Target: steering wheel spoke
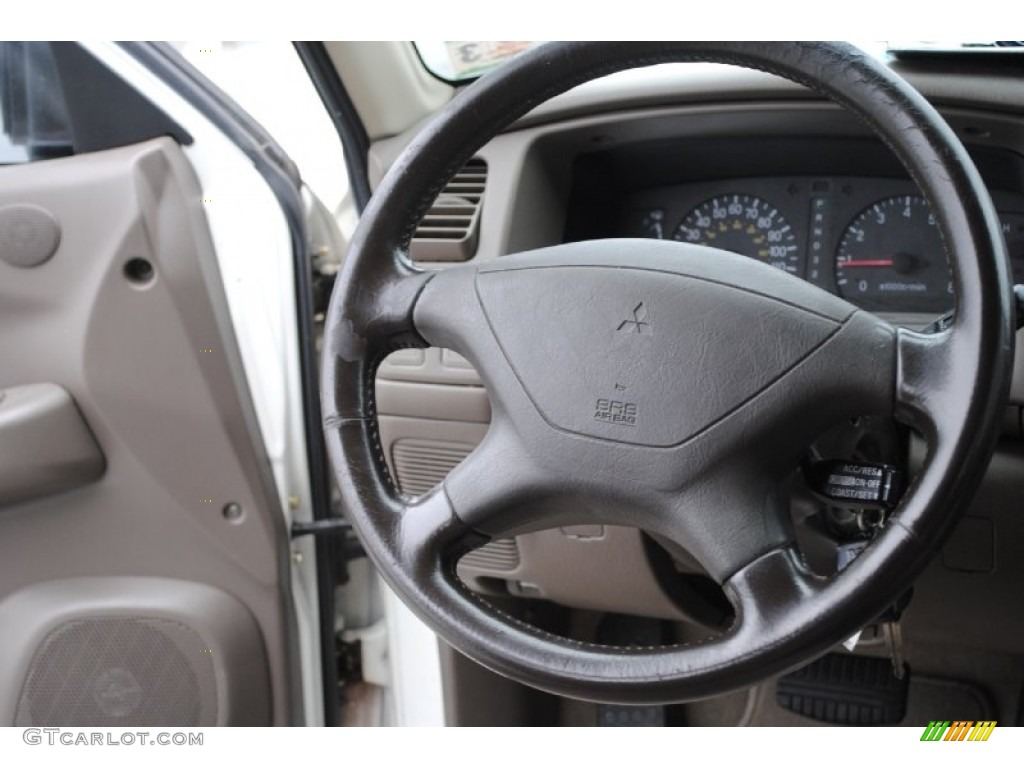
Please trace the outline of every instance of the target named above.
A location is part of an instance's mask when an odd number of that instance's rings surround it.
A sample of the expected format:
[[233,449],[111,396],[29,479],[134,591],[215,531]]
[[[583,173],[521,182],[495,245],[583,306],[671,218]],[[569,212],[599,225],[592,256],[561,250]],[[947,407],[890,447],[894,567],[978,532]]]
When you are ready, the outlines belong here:
[[477,266],[470,264],[457,266],[433,273],[421,292],[417,295],[412,317],[417,333],[431,346],[451,349],[470,360],[486,383],[490,373],[488,362],[496,358],[492,336],[487,332],[488,322],[478,300],[476,289]]
[[[735,571],[723,585],[727,595],[735,607],[737,616],[736,633],[755,635],[767,632],[778,633],[780,622],[792,621],[791,614],[818,599],[827,582],[810,571],[797,548],[790,544],[771,549],[752,559]],[[792,630],[799,631],[798,623]]]
[[544,510],[547,503],[563,494],[558,478],[537,465],[507,421],[499,416],[494,418],[486,437],[467,458],[449,474],[443,485],[458,518],[474,530],[489,537],[505,537],[533,528],[557,525],[557,521],[545,517]]
[[647,515],[642,525],[647,531],[671,542],[696,559],[712,578],[720,585],[746,564],[767,552],[786,545],[794,539],[788,509],[788,501],[778,479],[769,476],[754,465],[741,461],[720,467],[706,476],[698,478],[681,493],[666,496],[656,513]]
[[960,340],[953,329],[934,334],[926,334],[900,329],[897,335],[897,353],[894,407],[896,417],[915,429],[930,441],[939,438],[940,425],[949,418],[958,407],[954,382],[958,357],[956,347]]

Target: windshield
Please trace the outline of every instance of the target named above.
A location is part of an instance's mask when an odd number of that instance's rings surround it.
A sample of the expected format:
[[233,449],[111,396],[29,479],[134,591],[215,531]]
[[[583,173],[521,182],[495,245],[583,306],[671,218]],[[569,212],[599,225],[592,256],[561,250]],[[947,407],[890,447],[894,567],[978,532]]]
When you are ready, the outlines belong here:
[[444,80],[457,82],[470,80],[479,77],[520,53],[536,45],[539,41],[415,41],[416,48],[425,66],[436,76]]
[[[449,82],[462,82],[476,79],[533,46],[537,45],[542,41],[415,41],[414,45],[425,67],[435,76]],[[974,54],[994,52],[1003,55],[1009,52],[1024,54],[1024,41],[974,41],[970,42],[928,41],[857,41],[853,44],[881,58],[886,54],[905,55],[926,55],[960,53]]]

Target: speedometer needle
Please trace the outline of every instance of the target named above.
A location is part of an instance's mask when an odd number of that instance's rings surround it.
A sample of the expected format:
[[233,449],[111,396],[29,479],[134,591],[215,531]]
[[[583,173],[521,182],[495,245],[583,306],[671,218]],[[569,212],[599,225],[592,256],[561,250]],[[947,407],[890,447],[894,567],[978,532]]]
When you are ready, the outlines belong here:
[[845,268],[852,267],[892,267],[894,264],[894,260],[890,259],[878,259],[872,260],[869,259],[865,260],[848,260],[841,263],[841,266]]

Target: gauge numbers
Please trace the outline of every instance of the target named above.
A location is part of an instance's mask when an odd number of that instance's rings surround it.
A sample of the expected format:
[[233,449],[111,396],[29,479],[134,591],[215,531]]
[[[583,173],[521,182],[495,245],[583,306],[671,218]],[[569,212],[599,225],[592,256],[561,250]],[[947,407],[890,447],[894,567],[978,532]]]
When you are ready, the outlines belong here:
[[674,233],[674,239],[683,242],[708,246],[748,256],[795,275],[800,274],[800,262],[795,235],[791,226],[779,210],[762,199],[751,195],[727,194],[709,199],[691,210],[682,221]]
[[927,201],[920,195],[899,195],[877,201],[857,215],[847,227],[841,239],[836,256],[836,283],[841,296],[863,308],[871,310],[916,311],[944,311],[953,305],[952,277],[939,231]]

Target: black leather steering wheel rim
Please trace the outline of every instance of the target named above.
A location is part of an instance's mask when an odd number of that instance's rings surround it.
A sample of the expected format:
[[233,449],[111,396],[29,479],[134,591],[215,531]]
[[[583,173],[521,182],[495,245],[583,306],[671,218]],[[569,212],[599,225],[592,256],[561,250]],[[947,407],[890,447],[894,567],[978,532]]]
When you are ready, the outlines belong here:
[[[807,662],[874,618],[914,580],[957,521],[981,479],[1000,430],[1010,383],[1014,334],[1012,289],[998,218],[979,175],[952,130],[922,97],[881,63],[846,44],[664,43],[550,43],[522,56],[463,91],[429,123],[393,165],[364,212],[332,296],[325,328],[322,391],[325,437],[347,514],[378,570],[414,611],[453,646],[494,671],[554,693],[599,701],[660,702],[696,699],[742,687]],[[596,297],[619,297],[623,286],[608,279],[620,243],[516,257],[517,269],[469,265],[438,274],[413,267],[406,252],[414,227],[448,179],[491,137],[538,104],[582,82],[623,69],[673,61],[713,61],[767,71],[809,86],[858,115],[895,152],[934,208],[952,265],[957,298],[955,323],[932,337],[896,329],[809,288],[755,270],[755,286],[744,284],[736,260],[723,259],[723,272],[709,272],[696,252],[679,253],[665,280],[689,298],[724,289],[741,314],[796,306],[792,318],[779,320],[802,329],[822,325],[802,347],[778,351],[780,370],[792,392],[806,393],[812,426],[865,407],[889,414],[919,430],[930,446],[926,464],[881,535],[839,576],[825,581],[808,573],[766,485],[740,492],[745,471],[766,481],[771,472],[758,465],[778,426],[794,424],[794,410],[773,382],[697,426],[641,426],[639,439],[579,420],[535,382],[536,361],[503,316],[507,294],[519,285],[554,285],[571,298],[582,275]],[[484,539],[538,522],[505,510],[537,506],[557,490],[552,466],[566,450],[580,452],[563,490],[599,507],[602,521],[647,523],[689,536],[737,609],[737,621],[721,639],[702,645],[640,648],[594,646],[546,634],[495,610],[459,583],[454,568],[459,555]],[[483,444],[446,483],[413,504],[396,490],[388,475],[376,424],[374,377],[381,360],[395,348],[432,345],[454,347],[475,362],[496,402],[494,422]],[[628,290],[648,296],[667,256],[662,247],[633,241],[626,259]],[[705,510],[718,498],[726,508],[756,506],[749,527],[739,515],[675,514],[665,504],[680,487]],[[653,471],[668,449],[706,458],[706,467],[685,478],[663,479]],[[594,463],[621,460],[626,492],[599,478]],[[726,472],[733,450],[742,468]],[[629,506],[633,500],[647,510],[643,519]],[[734,535],[742,552],[725,552]],[[760,450],[738,451],[744,439]],[[765,533],[760,542],[746,528]]]

